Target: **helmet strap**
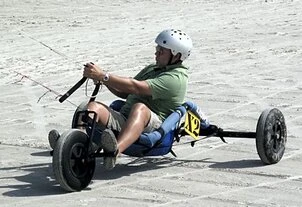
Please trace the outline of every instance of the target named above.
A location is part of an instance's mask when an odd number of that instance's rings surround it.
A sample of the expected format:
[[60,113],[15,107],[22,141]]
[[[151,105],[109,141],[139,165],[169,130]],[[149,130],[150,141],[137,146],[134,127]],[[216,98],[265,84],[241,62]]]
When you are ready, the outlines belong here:
[[172,52],[169,60],[168,65],[176,64],[181,62],[180,58],[176,61],[172,63],[173,57],[176,57],[179,53],[175,55],[173,55]]
[[173,64],[172,63],[172,60],[174,56],[171,54],[168,64],[169,65]]

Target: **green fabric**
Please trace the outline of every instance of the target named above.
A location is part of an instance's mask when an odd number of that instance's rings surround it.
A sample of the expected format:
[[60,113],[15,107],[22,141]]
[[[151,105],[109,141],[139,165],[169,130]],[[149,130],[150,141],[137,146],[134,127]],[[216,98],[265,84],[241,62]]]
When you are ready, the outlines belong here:
[[140,102],[145,104],[163,120],[177,107],[181,105],[184,101],[185,96],[187,87],[188,79],[187,71],[188,69],[181,64],[177,64],[168,66],[159,69],[156,65],[150,65],[145,68],[134,77],[137,80],[146,80],[152,92],[152,96],[146,96],[136,95],[132,94],[127,97],[126,104],[122,107],[121,112],[124,116],[128,117],[132,106],[136,103]]

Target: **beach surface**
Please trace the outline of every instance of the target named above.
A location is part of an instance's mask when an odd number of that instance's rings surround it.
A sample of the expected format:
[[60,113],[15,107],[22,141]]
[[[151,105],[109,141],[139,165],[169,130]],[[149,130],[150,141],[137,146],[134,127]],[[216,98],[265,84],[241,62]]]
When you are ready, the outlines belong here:
[[[247,1],[224,0],[220,1],[206,0],[146,0],[142,1],[128,0],[105,1],[89,0],[0,0],[0,178],[0,207],[77,206],[174,206],[302,206],[302,95],[302,0],[263,0]],[[122,156],[118,159],[117,166],[111,171],[104,171],[101,159],[97,159],[97,165],[91,185],[81,192],[67,193],[62,190],[54,178],[47,135],[52,128],[62,132],[69,129],[74,111],[81,102],[88,101],[94,86],[91,81],[81,87],[65,103],[59,103],[58,96],[64,93],[82,77],[83,63],[93,62],[113,74],[124,76],[134,76],[146,65],[154,62],[155,38],[159,32],[167,28],[180,28],[193,38],[194,48],[190,57],[185,63],[189,68],[190,81],[186,100],[196,102],[208,116],[211,122],[226,130],[234,130],[255,132],[258,119],[263,110],[274,107],[280,109],[285,116],[288,137],[285,153],[281,161],[273,165],[263,165],[256,151],[255,140],[242,138],[226,138],[227,145],[216,137],[199,141],[192,149],[189,137],[185,137],[173,147],[177,157],[171,155],[139,158]],[[97,100],[108,104],[117,98],[104,87],[100,91]]]

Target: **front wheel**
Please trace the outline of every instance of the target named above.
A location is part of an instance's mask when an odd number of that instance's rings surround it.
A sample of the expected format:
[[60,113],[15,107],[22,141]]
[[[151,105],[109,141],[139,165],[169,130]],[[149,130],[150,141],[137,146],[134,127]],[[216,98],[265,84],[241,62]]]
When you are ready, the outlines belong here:
[[62,134],[59,139],[54,150],[53,155],[53,168],[55,179],[59,182],[61,187],[67,191],[80,191],[87,187],[91,181],[95,170],[95,158],[91,155],[93,154],[91,148],[89,140],[87,134],[77,129],[70,129],[70,130]]

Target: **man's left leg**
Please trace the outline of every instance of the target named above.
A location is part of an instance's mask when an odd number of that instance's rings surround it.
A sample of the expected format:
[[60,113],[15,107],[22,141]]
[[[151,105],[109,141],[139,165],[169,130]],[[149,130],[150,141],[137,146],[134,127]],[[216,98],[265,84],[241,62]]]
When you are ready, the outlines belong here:
[[148,124],[150,120],[151,115],[151,111],[145,104],[141,103],[136,103],[132,108],[128,118],[117,139],[118,141],[118,147],[120,154],[124,151],[140,137],[145,128]]

